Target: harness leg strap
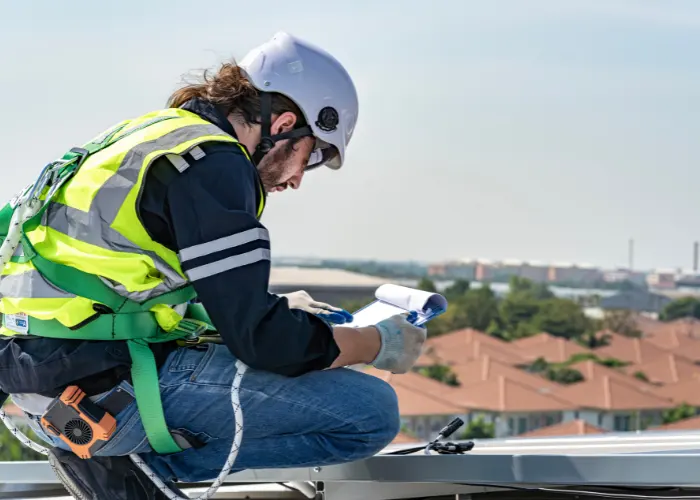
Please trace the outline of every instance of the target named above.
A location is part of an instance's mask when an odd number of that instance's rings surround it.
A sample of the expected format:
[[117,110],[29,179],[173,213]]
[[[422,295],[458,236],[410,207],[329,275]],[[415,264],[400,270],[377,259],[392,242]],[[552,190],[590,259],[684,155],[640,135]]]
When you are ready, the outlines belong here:
[[158,375],[154,356],[152,351],[144,341],[130,340],[127,343],[132,360],[131,374],[137,405],[147,438],[152,448],[159,454],[169,454],[184,451],[181,447],[177,444],[167,427],[163,412]]

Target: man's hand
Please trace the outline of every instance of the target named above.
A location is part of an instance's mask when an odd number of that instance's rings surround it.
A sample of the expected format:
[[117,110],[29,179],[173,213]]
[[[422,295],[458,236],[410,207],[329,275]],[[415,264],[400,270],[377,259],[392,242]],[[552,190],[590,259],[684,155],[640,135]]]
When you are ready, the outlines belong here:
[[322,302],[316,301],[305,291],[299,291],[286,294],[278,294],[279,296],[287,298],[290,308],[295,309],[300,309],[319,316],[331,323],[338,324],[343,324],[352,321],[353,317],[350,313],[342,309]]
[[408,314],[404,313],[393,316],[377,324],[376,328],[380,334],[381,346],[377,356],[371,364],[377,368],[399,374],[408,372],[419,357],[427,337],[427,332],[425,328],[413,325],[410,321],[415,319],[415,313]]

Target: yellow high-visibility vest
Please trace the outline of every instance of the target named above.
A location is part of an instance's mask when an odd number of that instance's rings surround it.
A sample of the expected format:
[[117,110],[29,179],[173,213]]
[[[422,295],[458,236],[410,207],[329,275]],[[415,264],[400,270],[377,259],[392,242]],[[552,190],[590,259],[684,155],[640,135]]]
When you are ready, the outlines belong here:
[[[97,137],[92,143],[107,141],[108,146],[88,156],[74,175],[51,202],[39,225],[26,233],[36,252],[49,261],[71,267],[100,278],[105,285],[124,298],[140,303],[186,286],[188,280],[182,270],[176,253],[153,240],[138,217],[138,205],[147,171],[154,160],[165,155],[181,173],[190,166],[186,158],[197,159],[205,154],[199,146],[206,142],[217,141],[237,143],[236,139],[194,113],[179,109],[164,109],[123,122]],[[11,335],[27,332],[33,318],[41,320],[55,320],[69,328],[79,327],[100,313],[101,304],[92,299],[62,290],[39,273],[31,260],[22,263],[20,259],[5,266],[0,277],[0,312],[5,316],[0,334]],[[171,331],[182,318],[182,308],[156,304],[151,308],[161,328]],[[264,207],[264,196],[260,195],[258,218]],[[17,258],[22,256],[22,246],[17,250]]]

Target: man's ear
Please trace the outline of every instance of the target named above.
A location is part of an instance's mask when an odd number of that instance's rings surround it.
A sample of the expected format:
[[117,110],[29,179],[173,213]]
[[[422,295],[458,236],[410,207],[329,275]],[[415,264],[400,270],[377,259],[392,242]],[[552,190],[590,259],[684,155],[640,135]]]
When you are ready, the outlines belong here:
[[271,133],[273,136],[282,133],[287,132],[293,129],[296,123],[297,119],[296,115],[293,113],[288,111],[281,114],[277,116],[273,116],[271,127]]

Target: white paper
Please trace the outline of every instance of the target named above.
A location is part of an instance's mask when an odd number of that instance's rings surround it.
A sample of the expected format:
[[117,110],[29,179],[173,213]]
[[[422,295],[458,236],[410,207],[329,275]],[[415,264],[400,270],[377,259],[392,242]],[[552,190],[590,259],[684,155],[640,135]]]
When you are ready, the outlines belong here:
[[386,284],[379,287],[375,293],[376,301],[354,313],[354,321],[346,326],[358,327],[374,325],[394,315],[411,311],[417,311],[419,316],[418,324],[420,324],[431,311],[437,309],[445,310],[447,306],[447,301],[442,295],[392,284]]

